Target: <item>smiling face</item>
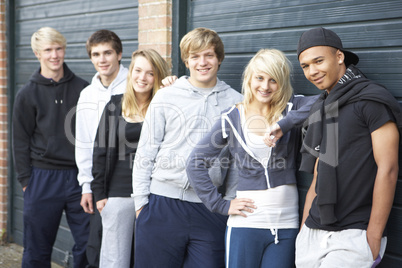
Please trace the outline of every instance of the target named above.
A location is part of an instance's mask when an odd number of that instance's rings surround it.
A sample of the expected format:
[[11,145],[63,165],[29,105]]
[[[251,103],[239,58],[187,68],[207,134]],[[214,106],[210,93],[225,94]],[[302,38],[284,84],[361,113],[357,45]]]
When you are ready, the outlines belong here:
[[218,59],[213,47],[209,48],[196,53],[190,53],[186,65],[190,72],[190,76],[189,81],[193,86],[201,88],[211,88],[215,86],[217,81],[217,73],[219,69],[219,65],[222,63]]
[[155,79],[153,69],[151,64],[146,58],[141,56],[136,56],[135,61],[134,67],[132,71],[132,82],[135,93],[135,94],[150,95],[154,86]]
[[319,89],[321,90],[325,90],[329,93],[332,89],[338,82],[340,78],[344,75],[346,71],[346,67],[344,63],[344,55],[341,51],[331,47],[325,46],[316,46],[307,49],[302,52],[299,56],[300,66],[302,67],[305,77]]
[[55,43],[50,43],[42,46],[38,52],[35,52],[35,55],[38,59],[40,63],[41,67],[41,74],[45,77],[50,78],[54,78],[58,76],[63,74],[63,67],[65,52],[65,48],[59,44]]
[[91,47],[91,60],[97,72],[99,72],[100,78],[104,86],[108,86],[116,77],[119,71],[119,62],[122,58],[122,54],[117,54],[110,43],[100,43]]
[[257,101],[260,103],[265,104],[269,104],[272,100],[273,95],[279,90],[279,86],[277,82],[271,77],[268,74],[264,73],[258,73],[254,72],[251,78],[250,85],[250,89],[253,96],[253,101]]

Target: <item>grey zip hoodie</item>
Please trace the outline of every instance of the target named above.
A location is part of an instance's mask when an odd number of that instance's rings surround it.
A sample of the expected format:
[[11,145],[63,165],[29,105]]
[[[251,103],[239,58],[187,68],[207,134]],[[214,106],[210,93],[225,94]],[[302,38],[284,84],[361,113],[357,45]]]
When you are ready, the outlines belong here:
[[[224,82],[219,80],[209,95],[204,95],[189,83],[187,76],[183,76],[171,86],[158,91],[154,97],[148,109],[143,126],[134,162],[133,173],[133,193],[136,209],[139,209],[148,203],[148,197],[150,193],[176,199],[200,203],[202,202],[189,184],[186,172],[186,163],[191,152],[203,136],[207,134],[216,121],[220,118],[221,111],[243,100],[243,96]],[[218,187],[224,181],[219,171],[209,175]]]
[[305,97],[303,96],[292,96],[289,101],[286,108],[281,114],[285,117],[277,123],[280,125],[291,126],[289,131],[283,132],[284,134],[278,141],[271,154],[267,167],[264,167],[257,159],[247,143],[241,122],[239,109],[235,106],[223,112],[221,118],[221,122],[216,122],[209,133],[204,138],[200,140],[199,145],[190,155],[187,167],[187,174],[192,185],[200,198],[211,212],[217,212],[227,216],[230,205],[230,201],[222,198],[217,189],[211,184],[211,180],[208,173],[205,168],[211,160],[216,158],[224,145],[228,144],[228,148],[235,162],[236,173],[238,171],[238,182],[235,190],[246,191],[264,190],[282,185],[296,183],[297,154],[299,150],[301,138],[301,126],[308,116],[311,105],[316,101],[318,96]]

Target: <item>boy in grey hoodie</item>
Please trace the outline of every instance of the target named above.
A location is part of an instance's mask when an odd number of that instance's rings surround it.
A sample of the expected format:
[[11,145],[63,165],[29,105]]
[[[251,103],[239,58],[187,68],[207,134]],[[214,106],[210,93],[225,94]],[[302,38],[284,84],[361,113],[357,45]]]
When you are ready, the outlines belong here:
[[[133,194],[137,211],[135,251],[135,267],[214,267],[224,267],[224,235],[227,217],[222,215],[211,213],[202,203],[190,185],[186,173],[186,164],[189,154],[201,138],[207,133],[218,118],[222,110],[242,100],[242,95],[217,78],[217,73],[224,58],[224,49],[222,41],[215,31],[204,28],[196,28],[184,36],[180,43],[181,55],[183,61],[190,72],[190,77],[183,76],[172,85],[161,90],[154,96],[146,115],[133,167]],[[223,183],[220,172],[212,172],[211,176],[217,186]]]

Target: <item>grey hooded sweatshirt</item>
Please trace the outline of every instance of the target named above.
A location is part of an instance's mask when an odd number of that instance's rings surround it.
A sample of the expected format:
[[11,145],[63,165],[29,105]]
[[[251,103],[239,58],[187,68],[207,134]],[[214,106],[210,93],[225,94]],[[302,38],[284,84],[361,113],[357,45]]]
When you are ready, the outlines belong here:
[[[183,76],[175,82],[172,86],[159,90],[152,100],[147,112],[143,126],[134,162],[133,173],[133,193],[136,209],[139,209],[148,203],[148,197],[150,193],[180,200],[202,203],[189,183],[186,172],[186,163],[191,152],[203,136],[207,134],[216,121],[220,118],[221,111],[243,100],[243,96],[224,82],[218,79],[217,84],[208,95],[205,95],[190,84],[187,76]],[[221,185],[223,179],[220,173],[210,175],[215,185]]]

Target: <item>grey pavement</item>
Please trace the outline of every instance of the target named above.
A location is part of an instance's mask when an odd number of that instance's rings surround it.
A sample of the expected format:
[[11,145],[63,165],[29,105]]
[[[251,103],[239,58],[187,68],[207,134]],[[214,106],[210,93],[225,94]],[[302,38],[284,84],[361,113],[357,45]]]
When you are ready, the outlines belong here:
[[[21,263],[22,257],[23,247],[14,243],[6,243],[0,242],[0,267],[3,268],[16,268],[21,267]],[[58,265],[59,264],[52,263],[51,267],[54,268],[63,268],[62,266]]]

